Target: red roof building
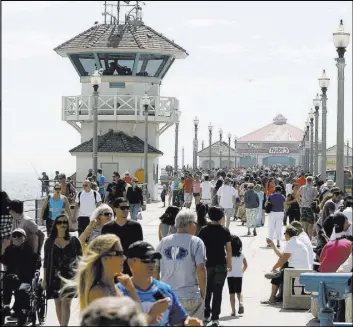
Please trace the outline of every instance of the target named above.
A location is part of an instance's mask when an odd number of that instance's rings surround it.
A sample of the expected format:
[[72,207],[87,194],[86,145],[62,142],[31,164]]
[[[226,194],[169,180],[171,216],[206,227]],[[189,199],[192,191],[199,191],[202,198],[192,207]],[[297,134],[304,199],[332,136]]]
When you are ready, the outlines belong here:
[[287,118],[280,114],[274,118],[272,123],[267,125],[244,136],[239,139],[237,145],[237,151],[239,155],[239,166],[268,165],[278,164],[294,166],[300,164],[300,153],[299,148],[303,138],[304,131],[288,123],[287,122]]

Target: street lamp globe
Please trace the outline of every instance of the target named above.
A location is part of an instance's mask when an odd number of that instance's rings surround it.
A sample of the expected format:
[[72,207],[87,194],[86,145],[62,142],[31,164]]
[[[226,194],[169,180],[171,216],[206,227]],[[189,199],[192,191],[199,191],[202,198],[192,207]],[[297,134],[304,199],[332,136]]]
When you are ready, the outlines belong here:
[[195,120],[193,121],[195,126],[198,126],[199,122],[199,120],[197,116],[193,119]]
[[212,124],[210,123],[208,127],[209,131],[212,132],[213,128]]
[[91,84],[94,85],[100,85],[101,83],[102,78],[101,76],[101,72],[97,70],[95,70],[91,76]]
[[330,78],[327,77],[326,72],[324,69],[323,72],[320,78],[319,79],[319,84],[320,88],[328,88],[329,86]]
[[350,34],[349,33],[344,31],[344,29],[343,20],[340,20],[340,24],[337,31],[334,33],[333,34],[333,40],[334,44],[337,49],[343,48],[344,49],[348,46],[350,38]]
[[222,137],[223,133],[223,131],[224,130],[220,129],[219,130],[220,137]]
[[306,128],[308,129],[310,127],[310,123],[309,118],[305,123]]
[[311,107],[309,114],[309,119],[312,120],[314,119],[314,112],[312,108]]
[[313,99],[313,103],[314,107],[320,107],[321,101],[321,100],[318,93],[317,93],[316,97]]
[[151,101],[150,100],[150,99],[146,93],[145,94],[142,98],[142,105],[145,106],[149,106]]
[[230,141],[231,137],[231,133],[228,133],[228,138]]

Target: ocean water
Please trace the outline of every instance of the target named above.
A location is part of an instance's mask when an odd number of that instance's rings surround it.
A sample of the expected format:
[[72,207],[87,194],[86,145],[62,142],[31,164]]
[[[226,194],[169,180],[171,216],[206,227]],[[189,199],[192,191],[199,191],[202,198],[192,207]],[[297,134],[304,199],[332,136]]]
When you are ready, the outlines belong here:
[[7,192],[11,200],[15,199],[24,201],[24,208],[29,216],[34,217],[34,213],[35,203],[33,200],[41,197],[41,183],[38,179],[37,175],[33,173],[2,173],[1,178],[1,189]]

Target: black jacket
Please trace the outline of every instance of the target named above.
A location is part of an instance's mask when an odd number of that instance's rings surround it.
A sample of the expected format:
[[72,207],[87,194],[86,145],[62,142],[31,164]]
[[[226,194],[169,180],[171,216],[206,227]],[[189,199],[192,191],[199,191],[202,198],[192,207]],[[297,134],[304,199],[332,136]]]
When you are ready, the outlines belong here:
[[25,242],[21,247],[17,247],[12,244],[8,247],[6,249],[4,253],[0,258],[0,262],[4,264],[7,268],[6,273],[9,274],[16,274],[19,278],[21,282],[31,282],[34,276],[39,258],[38,254],[34,253],[31,247]]
[[127,191],[127,196],[126,194],[127,199],[130,204],[139,204],[143,205],[143,199],[142,190],[140,187],[136,186],[134,190],[133,187],[129,187]]

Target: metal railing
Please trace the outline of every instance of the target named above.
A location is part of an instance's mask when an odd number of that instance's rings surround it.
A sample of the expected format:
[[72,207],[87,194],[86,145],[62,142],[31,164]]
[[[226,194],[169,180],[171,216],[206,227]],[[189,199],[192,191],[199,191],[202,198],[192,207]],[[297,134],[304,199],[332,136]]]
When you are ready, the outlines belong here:
[[[120,115],[132,115],[136,117],[140,116],[142,119],[144,109],[142,103],[143,95],[99,95],[98,98],[98,108],[97,106],[98,115],[112,116],[114,117]],[[72,119],[85,119],[89,120],[93,119],[94,100],[92,96],[78,95],[80,96],[62,96],[62,110],[63,120]],[[176,119],[175,111],[179,110],[179,101],[174,97],[149,96],[150,104],[148,108],[149,116],[160,117],[168,117],[172,120]]]

